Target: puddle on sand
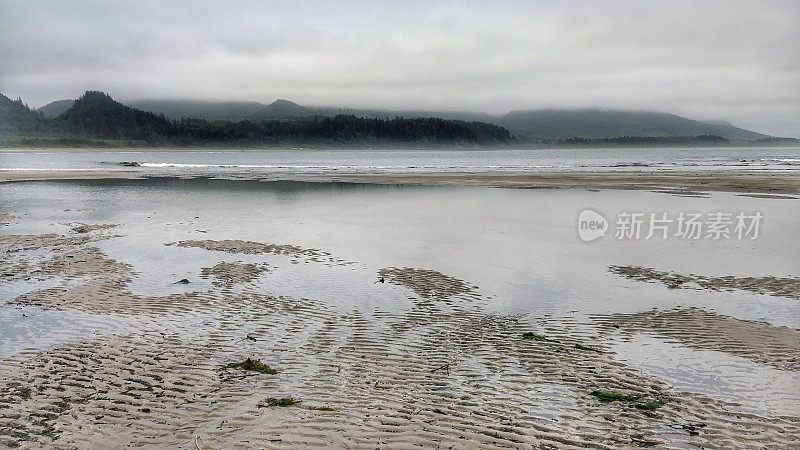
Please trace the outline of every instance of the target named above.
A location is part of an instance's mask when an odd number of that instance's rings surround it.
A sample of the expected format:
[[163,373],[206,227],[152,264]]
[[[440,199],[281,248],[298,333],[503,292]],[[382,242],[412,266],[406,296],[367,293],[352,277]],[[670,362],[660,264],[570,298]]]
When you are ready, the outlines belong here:
[[695,350],[671,343],[646,333],[635,333],[630,338],[614,343],[610,349],[616,353],[616,358],[629,365],[668,383],[680,391],[700,393],[739,404],[743,411],[776,416],[787,415],[800,416],[800,373],[776,369],[761,365],[743,358],[712,350]]
[[110,334],[124,329],[131,321],[115,315],[90,314],[72,310],[49,310],[34,306],[22,306],[2,305],[0,309],[0,358],[6,358],[30,350],[38,351],[57,345],[70,342],[82,342],[104,334]]

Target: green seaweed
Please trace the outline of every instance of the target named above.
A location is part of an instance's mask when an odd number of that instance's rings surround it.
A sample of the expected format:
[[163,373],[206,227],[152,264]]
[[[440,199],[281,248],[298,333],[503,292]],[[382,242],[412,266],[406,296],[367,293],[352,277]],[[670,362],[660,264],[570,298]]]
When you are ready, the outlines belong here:
[[627,401],[637,401],[641,396],[628,395],[624,394],[617,393],[605,391],[599,391],[595,390],[591,394],[596,397],[602,402]]
[[232,369],[240,369],[249,371],[253,371],[266,374],[276,374],[277,370],[272,368],[268,365],[260,362],[260,361],[247,358],[245,361],[236,363],[230,363],[221,367],[221,370]]
[[278,398],[272,397],[266,398],[266,405],[271,407],[275,406],[282,407],[292,406],[301,402],[301,400],[290,397]]
[[578,343],[577,343],[573,346],[577,349],[586,351],[590,351],[599,353],[603,353],[603,351],[597,348],[583,345]]
[[541,335],[531,332],[526,332],[522,334],[522,338],[525,340],[545,341],[549,341],[549,339]]
[[636,408],[645,411],[653,411],[664,405],[666,403],[662,400],[655,400],[648,402],[637,403],[633,406]]
[[665,400],[657,399],[650,401],[639,401],[642,396],[640,395],[630,395],[612,392],[595,390],[591,394],[603,402],[613,402],[617,401],[626,402],[636,402],[633,406],[637,409],[644,411],[646,413],[654,411],[665,404]]

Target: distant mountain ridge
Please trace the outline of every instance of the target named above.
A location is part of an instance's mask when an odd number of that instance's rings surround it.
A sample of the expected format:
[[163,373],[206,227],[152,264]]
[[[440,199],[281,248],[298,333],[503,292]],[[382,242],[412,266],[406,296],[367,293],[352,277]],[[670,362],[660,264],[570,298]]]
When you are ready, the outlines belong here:
[[496,123],[497,117],[484,113],[478,113],[451,111],[396,110],[382,110],[328,107],[312,107],[302,106],[288,100],[278,99],[252,116],[255,119],[276,119],[280,120],[288,118],[313,117],[331,117],[342,114],[353,115],[366,118],[389,119],[397,117],[412,118],[440,118],[444,119]]
[[623,136],[668,137],[712,135],[732,140],[753,140],[766,138],[771,136],[723,124],[700,122],[672,114],[646,111],[630,111],[591,109],[562,110],[558,109],[545,109],[511,112],[502,117],[497,123],[508,129],[517,137],[525,139],[610,138]]
[[[194,118],[212,121],[233,121],[248,120],[257,122],[273,120],[284,121],[330,118],[344,114],[364,118],[390,119],[395,117],[414,118],[437,118],[488,123],[504,127],[521,142],[534,143],[554,143],[571,139],[605,139],[627,137],[683,138],[705,136],[717,136],[732,141],[755,141],[768,139],[772,136],[736,127],[725,121],[698,121],[672,114],[657,112],[596,109],[548,109],[513,111],[499,117],[485,113],[449,111],[396,110],[380,110],[303,106],[289,100],[279,99],[270,104],[255,102],[221,102],[186,100],[144,100],[129,102],[128,106],[176,120]],[[56,117],[66,111],[73,100],[59,100],[36,110],[45,117]]]
[[[377,110],[302,106],[288,100],[280,99],[253,112],[253,104],[235,111],[230,111],[229,115],[217,114],[212,118],[210,114],[194,116],[210,120],[238,120],[244,118],[255,120],[281,120],[316,117],[332,117],[339,114],[350,114],[364,118],[423,117],[434,117],[458,120],[487,122],[502,126],[518,138],[529,141],[542,141],[572,138],[609,138],[622,136],[675,137],[714,135],[733,140],[754,140],[771,137],[764,134],[736,127],[723,121],[707,122],[698,121],[671,114],[658,112],[591,109],[550,109],[514,111],[502,116],[495,116],[485,113],[445,111],[399,110]],[[166,108],[169,103],[179,104],[184,101],[164,101],[161,108],[147,108],[143,103],[132,102],[134,106],[156,113],[162,113],[171,118],[191,117],[186,115],[178,116],[171,113],[177,108]]]
[[[19,100],[13,101],[5,97],[0,98],[0,122],[3,132],[0,138],[10,135],[35,145],[46,145],[47,138],[56,138],[68,145],[92,145],[92,140],[102,140],[101,145],[153,145],[202,146],[206,145],[279,147],[288,145],[349,146],[393,145],[414,146],[436,145],[487,146],[513,143],[512,135],[504,128],[489,123],[446,120],[437,118],[395,119],[371,119],[339,114],[332,117],[307,117],[304,108],[286,100],[272,104],[273,113],[283,115],[287,120],[273,120],[209,121],[192,117],[179,120],[128,106],[116,101],[107,94],[99,91],[88,91],[66,110],[52,119],[31,110]],[[44,109],[51,114],[57,109],[55,105]],[[67,103],[61,102],[59,108]]]
[[[391,119],[396,117],[413,118],[437,118],[468,121],[478,121],[492,123],[497,122],[497,117],[486,113],[479,113],[452,111],[388,110],[303,106],[287,99],[278,99],[269,104],[254,102],[215,102],[191,100],[139,100],[126,103],[130,106],[174,119],[195,118],[207,120],[291,120],[301,118],[324,117],[333,117],[339,115],[352,115],[365,118]],[[39,111],[49,107],[45,104]]]
[[38,113],[48,119],[52,119],[60,115],[73,106],[75,99],[66,99],[64,100],[58,100],[50,103],[35,110]]

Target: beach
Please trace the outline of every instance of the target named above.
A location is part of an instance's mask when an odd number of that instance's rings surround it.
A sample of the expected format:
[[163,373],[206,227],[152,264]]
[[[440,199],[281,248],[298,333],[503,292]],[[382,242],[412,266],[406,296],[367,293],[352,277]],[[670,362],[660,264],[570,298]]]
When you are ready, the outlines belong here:
[[[405,448],[413,446],[459,448],[790,447],[800,445],[800,280],[798,276],[800,184],[794,171],[676,173],[595,171],[370,173],[259,173],[225,170],[177,173],[126,167],[68,167],[66,171],[0,167],[0,259],[0,446],[34,448],[151,446],[185,448],[272,447]],[[758,236],[689,239],[681,236],[618,238],[611,232],[590,243],[581,240],[576,219],[587,207],[606,218],[611,227],[628,211],[674,218],[682,212],[763,215]]]
[[34,0],[0,4],[0,449],[531,449],[800,449],[800,8],[800,2],[439,2],[108,2],[85,0],[60,8]]

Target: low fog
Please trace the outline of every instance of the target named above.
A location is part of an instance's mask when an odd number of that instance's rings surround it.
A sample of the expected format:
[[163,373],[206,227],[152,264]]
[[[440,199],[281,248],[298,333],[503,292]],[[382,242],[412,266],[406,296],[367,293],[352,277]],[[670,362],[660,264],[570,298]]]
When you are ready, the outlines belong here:
[[53,2],[4,0],[0,2],[0,92],[38,107],[54,100],[77,97],[87,89],[100,89],[123,101],[147,98],[176,98],[271,101],[283,97],[307,105],[392,109],[437,109],[481,111],[499,114],[518,109],[593,107],[665,111],[701,120],[727,120],[738,126],[774,135],[800,137],[800,2],[582,2],[317,2]]

